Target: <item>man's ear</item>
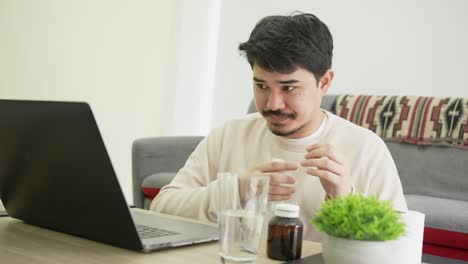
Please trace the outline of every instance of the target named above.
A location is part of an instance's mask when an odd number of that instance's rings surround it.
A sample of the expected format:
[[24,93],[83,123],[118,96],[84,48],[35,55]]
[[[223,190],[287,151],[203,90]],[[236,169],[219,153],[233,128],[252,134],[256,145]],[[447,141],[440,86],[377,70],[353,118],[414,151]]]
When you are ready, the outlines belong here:
[[330,87],[334,77],[334,72],[330,69],[328,69],[323,75],[320,80],[318,84],[318,87],[321,92],[322,96],[324,96],[327,92],[329,88]]

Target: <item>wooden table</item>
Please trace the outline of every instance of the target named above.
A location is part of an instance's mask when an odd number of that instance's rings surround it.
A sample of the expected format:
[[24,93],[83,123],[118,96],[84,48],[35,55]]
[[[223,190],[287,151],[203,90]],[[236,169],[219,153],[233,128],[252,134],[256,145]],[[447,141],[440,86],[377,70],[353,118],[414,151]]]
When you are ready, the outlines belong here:
[[[39,263],[63,263],[67,264],[80,263],[108,263],[113,264],[126,263],[177,263],[220,263],[218,252],[218,243],[214,242],[178,248],[167,249],[150,253],[139,253],[61,233],[33,226],[26,224],[21,221],[7,217],[0,217],[0,263],[26,263],[30,264]],[[304,241],[302,251],[303,257],[318,253],[321,249],[321,244],[314,242]],[[267,258],[265,248],[265,238],[260,253],[257,258],[257,263],[282,263]]]

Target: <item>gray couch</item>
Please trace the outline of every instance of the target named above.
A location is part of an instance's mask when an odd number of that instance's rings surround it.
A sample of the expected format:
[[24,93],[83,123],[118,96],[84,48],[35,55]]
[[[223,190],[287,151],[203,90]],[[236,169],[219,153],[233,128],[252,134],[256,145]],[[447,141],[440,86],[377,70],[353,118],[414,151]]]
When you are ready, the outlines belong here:
[[[426,233],[424,251],[436,254],[437,250],[447,250],[444,239],[452,240],[451,234],[454,239],[463,239],[468,236],[468,150],[464,150],[450,147],[441,147],[394,143],[388,142],[387,145],[393,156],[399,172],[407,202],[410,209],[426,213],[426,231],[450,231],[444,234],[443,242],[426,241]],[[134,140],[133,149],[133,184],[134,202],[137,207],[148,208],[151,200],[145,197],[142,191],[142,187],[158,189],[169,183],[176,173],[184,164],[189,155],[203,137],[154,137]],[[425,254],[424,261],[431,263],[467,263],[437,256]],[[459,242],[460,247],[449,242],[448,250],[459,250],[459,254],[468,254],[468,240]],[[322,102],[322,108],[330,111],[336,95],[327,95]],[[248,112],[256,111],[252,104]]]

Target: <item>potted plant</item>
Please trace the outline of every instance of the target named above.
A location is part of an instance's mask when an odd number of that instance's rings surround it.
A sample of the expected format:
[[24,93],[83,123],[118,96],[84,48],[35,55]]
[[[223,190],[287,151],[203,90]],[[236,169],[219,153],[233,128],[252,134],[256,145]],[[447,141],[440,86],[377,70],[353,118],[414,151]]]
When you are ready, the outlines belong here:
[[346,263],[350,264],[385,263],[395,263],[398,249],[397,244],[392,243],[397,239],[405,232],[405,226],[398,213],[394,211],[390,203],[380,201],[375,197],[371,196],[367,197],[360,195],[352,194],[340,199],[330,199],[323,203],[316,215],[311,221],[314,226],[319,230],[325,233],[322,240],[322,252],[325,263],[330,264]]

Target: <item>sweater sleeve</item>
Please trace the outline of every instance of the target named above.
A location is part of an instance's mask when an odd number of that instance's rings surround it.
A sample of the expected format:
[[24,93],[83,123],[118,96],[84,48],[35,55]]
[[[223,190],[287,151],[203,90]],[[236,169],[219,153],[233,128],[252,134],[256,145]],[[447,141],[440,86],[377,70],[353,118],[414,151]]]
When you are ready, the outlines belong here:
[[360,178],[362,180],[366,179],[365,182],[361,182],[357,185],[361,187],[356,191],[377,196],[379,200],[391,202],[395,210],[404,212],[408,210],[401,183],[396,166],[390,152],[383,141],[379,137],[371,146],[367,146],[366,150],[370,150],[363,162],[368,164],[363,166],[366,168],[364,172],[365,176]]
[[171,183],[162,188],[160,192],[151,203],[150,210],[167,214],[177,215],[182,217],[198,219],[202,221],[206,221],[215,222],[217,218],[215,199],[217,190],[216,169],[212,166],[209,158],[215,153],[209,153],[209,142],[212,142],[214,135],[210,135],[202,140],[195,150],[189,157],[183,168],[179,171]]

